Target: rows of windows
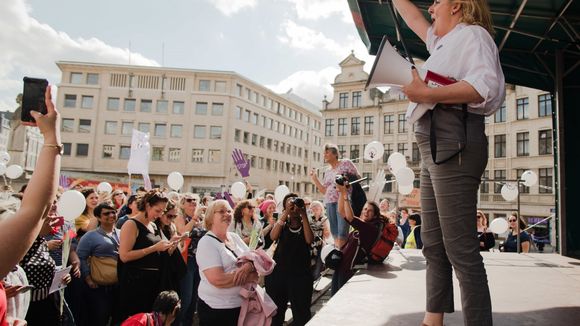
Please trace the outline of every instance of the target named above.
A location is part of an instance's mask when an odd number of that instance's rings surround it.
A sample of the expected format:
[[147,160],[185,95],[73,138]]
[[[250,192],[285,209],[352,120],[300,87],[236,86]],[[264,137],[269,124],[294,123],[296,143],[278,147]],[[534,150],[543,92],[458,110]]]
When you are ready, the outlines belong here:
[[347,92],[343,92],[339,93],[339,108],[348,108],[350,103],[350,107],[360,107],[362,103],[362,92],[360,91],[353,91],[352,94],[352,102],[349,103],[349,95],[351,95]]
[[75,72],[71,72],[70,76],[70,80],[69,80],[71,84],[81,84],[94,85],[98,85],[99,83],[99,74],[97,73],[89,73]]
[[[245,131],[239,129],[235,129],[234,134],[234,141],[258,147],[267,149],[271,151],[283,153],[290,155],[294,157],[298,157],[308,159],[309,155],[309,151],[306,149],[285,143],[278,140],[269,138]],[[313,159],[320,162],[321,154],[313,151]]]
[[[540,130],[538,133],[538,155],[547,155],[552,154],[552,130]],[[521,132],[516,134],[516,156],[530,156],[530,132]],[[494,158],[502,158],[507,156],[507,142],[505,134],[494,135]]]
[[[549,193],[553,193],[553,168],[538,168],[538,191],[540,194]],[[501,189],[503,186],[502,180],[507,180],[507,173],[505,169],[497,169],[493,171],[493,177],[494,181],[484,182],[480,185],[480,193],[489,193],[490,187],[490,183],[493,183],[494,193],[499,194],[501,193]],[[530,188],[523,185],[519,188],[521,193],[530,193]],[[530,169],[516,169],[516,178],[520,178],[523,172]],[[486,170],[483,175],[483,179],[489,179],[490,172]]]
[[[552,94],[543,94],[538,96],[538,117],[544,117],[552,115]],[[530,118],[529,111],[529,99],[530,98],[526,97],[516,99],[516,120],[525,120]],[[507,114],[506,103],[504,102],[498,111],[495,112],[494,117],[494,123],[502,123],[507,121]]]
[[[408,129],[405,113],[401,113],[396,115],[391,114],[383,116],[383,134],[393,134],[395,131],[395,116],[398,118],[396,127],[397,133],[406,133]],[[363,129],[364,135],[373,135],[374,131],[374,116],[364,116],[364,125]],[[349,131],[347,118],[338,118],[338,123],[337,136],[347,136]],[[361,117],[352,117],[350,120],[351,126],[350,131],[350,135],[360,135],[361,129],[360,131]],[[329,137],[334,136],[335,119],[325,119],[325,136]]]

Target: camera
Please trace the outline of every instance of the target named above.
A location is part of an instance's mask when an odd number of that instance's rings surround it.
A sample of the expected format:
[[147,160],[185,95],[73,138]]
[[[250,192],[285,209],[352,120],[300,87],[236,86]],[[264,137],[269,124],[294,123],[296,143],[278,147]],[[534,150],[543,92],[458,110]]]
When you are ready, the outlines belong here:
[[335,179],[335,183],[339,185],[344,186],[346,181],[348,181],[348,179],[345,175],[339,174],[341,175],[336,175]]
[[296,207],[301,208],[305,208],[305,203],[303,199],[299,197],[292,197],[291,199],[290,197],[290,202],[294,204]]

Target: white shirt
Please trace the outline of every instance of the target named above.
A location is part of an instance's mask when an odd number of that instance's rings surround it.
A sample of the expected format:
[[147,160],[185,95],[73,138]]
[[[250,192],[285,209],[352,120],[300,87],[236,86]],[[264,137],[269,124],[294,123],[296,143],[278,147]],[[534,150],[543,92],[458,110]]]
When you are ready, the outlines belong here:
[[[444,36],[440,37],[435,35],[431,26],[427,31],[426,46],[430,56],[421,68],[429,70],[441,75],[453,78],[459,81],[463,80],[470,84],[484,100],[480,103],[468,103],[469,112],[489,116],[500,108],[505,98],[505,79],[500,63],[498,50],[490,34],[482,26],[460,23]],[[419,117],[430,108],[422,108],[421,104],[416,108]]]
[[[216,267],[222,267],[225,273],[229,273],[235,270],[236,258],[232,252],[225,247],[225,244],[206,234],[200,240],[198,244],[196,258],[199,268],[200,279],[201,279],[198,291],[199,298],[213,309],[228,309],[240,307],[242,303],[242,298],[239,294],[241,287],[237,286],[229,288],[218,288],[209,283],[204,273],[205,270]],[[249,251],[248,247],[238,235],[232,232],[228,232],[227,236],[230,241],[231,249],[239,256],[243,253]],[[208,234],[215,235],[209,231]]]

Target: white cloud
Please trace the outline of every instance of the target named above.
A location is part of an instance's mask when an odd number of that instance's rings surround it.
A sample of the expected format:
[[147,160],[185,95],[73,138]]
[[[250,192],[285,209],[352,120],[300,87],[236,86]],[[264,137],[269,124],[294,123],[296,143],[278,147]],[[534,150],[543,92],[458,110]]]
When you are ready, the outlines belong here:
[[254,8],[257,4],[257,0],[207,0],[226,16],[230,16],[246,8]]
[[332,99],[332,94],[333,90],[331,86],[336,76],[340,71],[337,65],[336,67],[328,67],[318,71],[307,70],[301,71],[297,71],[285,79],[274,85],[265,85],[269,88],[278,93],[287,93],[291,88],[293,93],[307,100],[318,107],[321,107],[321,102],[326,94],[328,100]]
[[298,16],[298,18],[308,20],[317,20],[323,18],[328,18],[333,15],[337,14],[341,15],[343,21],[352,23],[352,16],[347,1],[343,0],[286,0],[294,5]]
[[128,63],[129,53],[131,57],[131,64],[140,65],[159,65],[156,61],[149,59],[138,53],[130,53],[129,50],[111,46],[96,38],[84,38],[72,39],[68,34],[54,29],[47,24],[43,24],[30,16],[25,0],[3,0],[0,12],[0,43],[2,47],[0,54],[0,109],[14,109],[16,95],[22,91],[22,76],[44,77],[54,84],[60,82],[61,74],[55,62],[61,60],[124,64]]

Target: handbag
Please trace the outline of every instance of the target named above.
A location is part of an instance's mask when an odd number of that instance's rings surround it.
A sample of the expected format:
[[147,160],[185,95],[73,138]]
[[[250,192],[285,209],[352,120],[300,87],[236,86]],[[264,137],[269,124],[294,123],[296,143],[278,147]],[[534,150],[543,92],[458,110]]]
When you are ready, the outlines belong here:
[[117,268],[117,257],[101,257],[91,256],[88,260],[90,268],[91,277],[94,282],[99,285],[112,285],[118,283]]

